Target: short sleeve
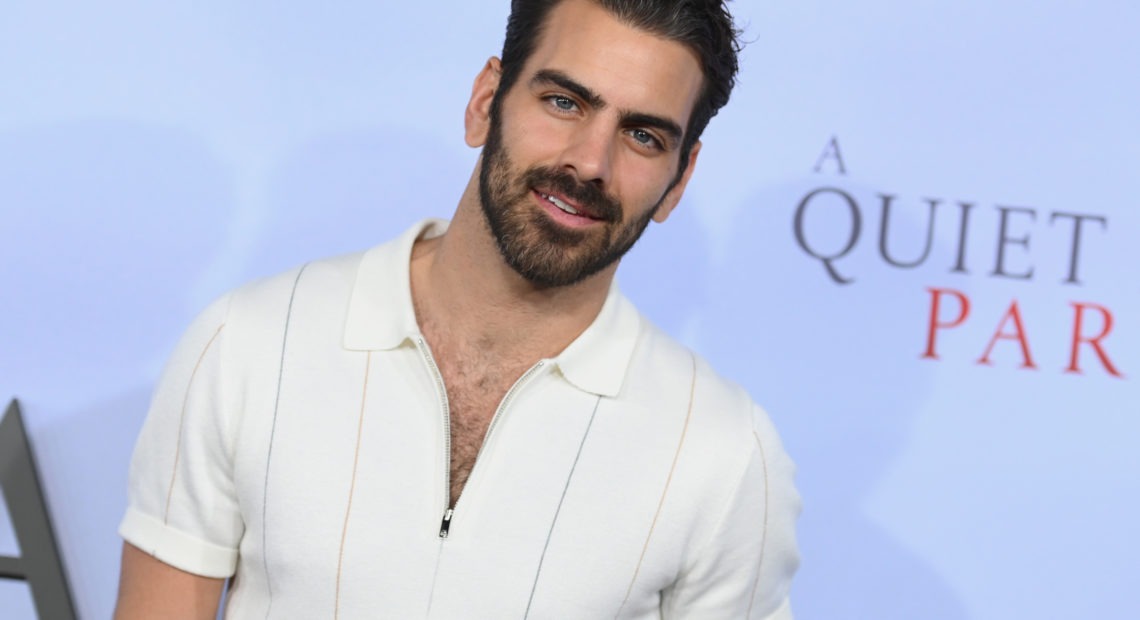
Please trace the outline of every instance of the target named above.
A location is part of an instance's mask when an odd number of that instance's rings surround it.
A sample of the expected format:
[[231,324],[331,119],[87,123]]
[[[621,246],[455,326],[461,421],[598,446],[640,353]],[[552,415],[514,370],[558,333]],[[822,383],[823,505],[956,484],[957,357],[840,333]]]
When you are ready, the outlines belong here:
[[233,478],[231,426],[224,398],[223,373],[228,297],[223,297],[205,310],[186,331],[165,368],[134,450],[129,473],[129,504],[118,533],[129,543],[169,565],[202,576],[222,578],[232,575],[236,566],[238,544],[244,529],[238,508]]
[[800,498],[794,486],[794,465],[785,452],[770,420],[760,408],[754,406],[750,458],[710,540],[693,563],[663,597],[663,617],[668,619],[735,618],[754,620],[792,620],[789,593],[793,576],[800,564],[795,538],[795,523],[801,508]]

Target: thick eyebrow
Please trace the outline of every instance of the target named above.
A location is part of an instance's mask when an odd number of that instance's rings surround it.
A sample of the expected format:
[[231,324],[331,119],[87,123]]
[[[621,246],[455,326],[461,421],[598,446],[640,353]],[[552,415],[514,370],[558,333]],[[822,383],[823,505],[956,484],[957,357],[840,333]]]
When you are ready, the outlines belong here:
[[568,91],[589,104],[592,108],[599,109],[606,107],[606,102],[602,97],[585,86],[574,80],[564,73],[549,69],[545,69],[537,72],[530,81],[531,86],[550,85],[555,85]]
[[[600,95],[570,77],[563,72],[551,69],[538,70],[530,81],[531,86],[554,85],[570,92],[596,109],[606,108],[607,103]],[[677,122],[667,118],[651,114],[628,111],[622,111],[620,115],[623,125],[641,126],[657,129],[665,133],[671,142],[679,142],[683,135],[683,130]]]

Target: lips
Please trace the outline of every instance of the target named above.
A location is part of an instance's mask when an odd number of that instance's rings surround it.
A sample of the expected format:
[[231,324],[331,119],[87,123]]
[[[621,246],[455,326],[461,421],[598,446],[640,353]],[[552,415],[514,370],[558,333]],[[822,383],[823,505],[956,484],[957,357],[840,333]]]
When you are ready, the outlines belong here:
[[613,197],[608,195],[597,183],[582,183],[565,172],[542,167],[534,167],[526,171],[522,180],[534,195],[535,199],[547,202],[552,208],[571,218],[579,218],[590,221],[616,222],[621,220],[622,209],[620,203]]
[[572,215],[579,215],[584,217],[588,217],[588,215],[582,212],[580,209],[576,208],[564,200],[556,196],[542,192],[537,192],[540,197],[550,202],[563,211]]
[[601,220],[602,218],[598,217],[592,213],[590,209],[582,205],[568,201],[564,196],[555,195],[536,189],[535,192],[541,199],[545,200],[564,212],[573,216],[595,220]]

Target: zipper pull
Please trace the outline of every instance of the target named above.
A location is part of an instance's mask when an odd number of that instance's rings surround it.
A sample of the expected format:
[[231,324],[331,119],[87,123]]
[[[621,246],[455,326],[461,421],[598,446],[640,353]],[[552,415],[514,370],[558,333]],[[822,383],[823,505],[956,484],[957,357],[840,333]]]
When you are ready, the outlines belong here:
[[439,537],[442,539],[446,539],[449,535],[449,531],[453,514],[453,509],[448,508],[444,514],[439,533]]

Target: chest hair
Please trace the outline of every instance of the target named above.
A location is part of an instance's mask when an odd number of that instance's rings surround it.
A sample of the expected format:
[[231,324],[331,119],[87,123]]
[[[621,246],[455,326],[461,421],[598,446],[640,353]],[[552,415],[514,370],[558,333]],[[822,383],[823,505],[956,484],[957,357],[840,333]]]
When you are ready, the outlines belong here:
[[475,348],[465,348],[461,351],[456,350],[442,351],[437,362],[443,377],[449,404],[451,444],[450,467],[450,503],[454,506],[469,477],[496,410],[504,395],[529,365],[524,362],[499,360]]

